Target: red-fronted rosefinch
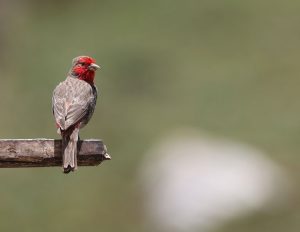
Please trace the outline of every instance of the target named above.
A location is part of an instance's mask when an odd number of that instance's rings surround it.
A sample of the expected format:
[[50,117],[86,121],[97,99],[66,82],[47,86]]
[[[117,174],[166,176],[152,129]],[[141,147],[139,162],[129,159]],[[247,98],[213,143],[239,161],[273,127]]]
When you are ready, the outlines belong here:
[[55,89],[53,93],[52,102],[53,113],[54,115],[59,134],[61,134],[62,138],[63,165],[64,173],[68,173],[77,169],[77,144],[79,133],[79,129],[86,125],[90,119],[95,109],[97,97],[97,89],[94,83],[95,72],[99,67],[95,62],[95,60],[87,56],[80,56],[73,59],[71,68],[65,81],[61,82]]

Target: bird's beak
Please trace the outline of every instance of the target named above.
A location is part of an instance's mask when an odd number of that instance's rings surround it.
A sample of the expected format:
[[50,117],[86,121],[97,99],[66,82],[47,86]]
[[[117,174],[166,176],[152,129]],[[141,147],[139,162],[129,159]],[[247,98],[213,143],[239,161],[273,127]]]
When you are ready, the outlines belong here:
[[88,68],[91,70],[96,71],[98,69],[100,69],[100,66],[94,63],[91,63]]

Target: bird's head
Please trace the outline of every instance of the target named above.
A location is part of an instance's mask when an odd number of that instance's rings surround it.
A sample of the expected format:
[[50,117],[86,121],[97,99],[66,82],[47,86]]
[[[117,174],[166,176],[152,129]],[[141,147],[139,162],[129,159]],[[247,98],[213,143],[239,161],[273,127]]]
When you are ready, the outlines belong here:
[[86,56],[79,56],[75,58],[74,58],[72,62],[72,67],[69,73],[69,75],[75,78],[86,81],[87,82],[92,85],[94,84],[95,71],[101,67],[94,62],[96,62],[93,58]]

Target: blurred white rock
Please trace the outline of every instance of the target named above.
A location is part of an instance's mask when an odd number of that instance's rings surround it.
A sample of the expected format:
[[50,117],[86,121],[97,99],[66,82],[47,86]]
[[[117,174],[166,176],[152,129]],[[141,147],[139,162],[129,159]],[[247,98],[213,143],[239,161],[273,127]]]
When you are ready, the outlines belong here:
[[208,137],[191,132],[181,131],[164,138],[161,142],[153,147],[146,155],[140,169],[141,182],[145,197],[145,208],[147,217],[151,224],[156,227],[156,231],[206,231],[219,226],[231,219],[243,216],[255,210],[267,209],[280,201],[283,197],[288,182],[281,168],[272,161],[262,152],[252,147],[235,142]]

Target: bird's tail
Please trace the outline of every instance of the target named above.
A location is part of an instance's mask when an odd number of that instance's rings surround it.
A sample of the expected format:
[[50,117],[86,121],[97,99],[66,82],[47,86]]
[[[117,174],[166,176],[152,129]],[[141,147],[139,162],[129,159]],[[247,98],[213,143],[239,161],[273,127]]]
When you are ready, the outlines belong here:
[[79,132],[79,128],[75,128],[70,132],[72,133],[62,133],[62,142],[63,162],[63,169],[66,174],[77,169],[77,145]]

